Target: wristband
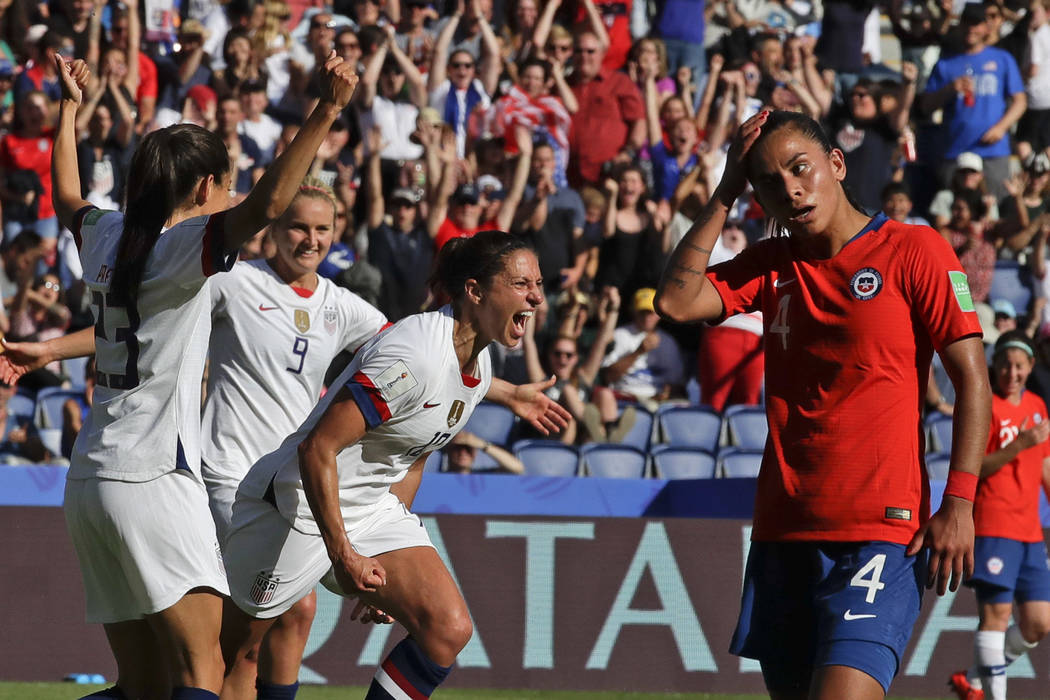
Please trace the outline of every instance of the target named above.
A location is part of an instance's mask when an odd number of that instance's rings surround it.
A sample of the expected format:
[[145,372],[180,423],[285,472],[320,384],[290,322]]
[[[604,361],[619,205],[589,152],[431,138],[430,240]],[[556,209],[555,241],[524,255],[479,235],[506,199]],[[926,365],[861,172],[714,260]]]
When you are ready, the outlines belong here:
[[943,496],[953,496],[964,499],[972,503],[975,498],[978,481],[977,475],[953,469],[949,473]]

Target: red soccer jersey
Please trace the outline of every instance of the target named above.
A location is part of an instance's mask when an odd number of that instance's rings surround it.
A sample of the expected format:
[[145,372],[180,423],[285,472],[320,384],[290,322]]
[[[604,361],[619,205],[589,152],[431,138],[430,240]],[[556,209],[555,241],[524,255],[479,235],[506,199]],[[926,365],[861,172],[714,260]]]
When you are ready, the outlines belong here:
[[[1042,461],[1050,455],[1050,443],[1045,442],[1025,450],[990,476],[980,480],[974,508],[975,534],[979,536],[1006,538],[1023,542],[1035,542],[1044,540],[1039,513],[1039,493],[1042,482]],[[1031,392],[1025,391],[1018,406],[997,395],[993,396],[991,429],[986,453],[990,454],[1010,444],[1018,435],[1022,425],[1027,418],[1027,429],[1047,419],[1047,409],[1043,400]]]
[[455,238],[470,238],[480,231],[491,230],[498,229],[498,224],[494,219],[484,223],[473,229],[464,229],[455,224],[450,218],[446,217],[440,226],[437,234],[434,240],[435,248],[439,252],[447,242]]
[[760,541],[801,540],[908,542],[929,515],[928,483],[922,456],[924,449],[920,411],[933,350],[981,332],[958,260],[945,240],[931,228],[897,223],[880,214],[830,260],[800,259],[788,236],[765,240],[707,272],[729,315],[760,310],[764,318],[766,397],[769,436],[758,481],[753,538]]
[[31,170],[37,173],[44,191],[40,196],[38,216],[40,220],[55,216],[52,200],[51,157],[54,142],[52,130],[45,130],[41,136],[26,138],[17,136],[13,133],[5,134],[0,141],[0,162],[6,170]]

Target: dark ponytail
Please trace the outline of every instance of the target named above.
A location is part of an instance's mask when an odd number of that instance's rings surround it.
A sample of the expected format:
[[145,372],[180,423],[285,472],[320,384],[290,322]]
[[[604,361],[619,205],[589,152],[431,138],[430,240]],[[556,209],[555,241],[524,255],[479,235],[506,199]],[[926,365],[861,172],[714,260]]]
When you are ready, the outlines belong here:
[[487,286],[495,276],[504,269],[506,258],[518,250],[533,250],[525,239],[497,230],[480,231],[471,238],[456,238],[449,241],[441,248],[430,283],[437,297],[443,294],[451,298],[454,306],[458,305],[465,293],[465,284],[468,279],[475,279],[483,286]]
[[229,157],[224,144],[216,134],[193,124],[180,124],[152,132],[145,137],[133,155],[127,177],[125,214],[121,238],[118,246],[110,289],[119,305],[133,305],[136,301],[148,258],[165,224],[177,208],[190,197],[201,179],[213,175],[218,187],[229,168]]

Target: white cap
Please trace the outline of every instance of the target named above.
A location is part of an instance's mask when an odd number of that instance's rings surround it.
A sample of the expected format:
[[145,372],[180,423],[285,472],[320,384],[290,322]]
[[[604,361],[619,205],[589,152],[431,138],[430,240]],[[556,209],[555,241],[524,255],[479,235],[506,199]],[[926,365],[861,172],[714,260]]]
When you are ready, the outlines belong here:
[[970,152],[963,152],[956,158],[956,170],[967,169],[979,172],[983,172],[983,159],[977,154]]

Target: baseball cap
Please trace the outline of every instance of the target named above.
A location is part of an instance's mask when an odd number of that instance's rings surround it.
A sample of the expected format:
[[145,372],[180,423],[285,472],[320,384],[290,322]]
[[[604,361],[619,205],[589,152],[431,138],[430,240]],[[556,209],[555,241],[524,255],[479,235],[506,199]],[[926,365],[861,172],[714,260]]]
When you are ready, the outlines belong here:
[[1025,162],[1025,170],[1035,175],[1039,175],[1050,172],[1050,158],[1044,153],[1037,153],[1029,156]]
[[196,107],[202,111],[206,109],[208,105],[216,103],[217,97],[215,91],[203,84],[192,86],[186,93],[186,97],[193,101]]
[[991,302],[991,306],[996,316],[1003,315],[1014,320],[1017,316],[1016,308],[1013,303],[1005,299],[996,299]]
[[965,4],[960,16],[960,22],[963,24],[978,24],[986,21],[984,4],[981,2],[969,2]]
[[641,288],[635,292],[633,307],[635,311],[648,311],[655,312],[655,307],[654,303],[656,294],[656,290],[652,288]]
[[504,189],[501,181],[496,177],[490,174],[486,174],[479,177],[477,181],[477,186],[480,192],[484,192],[489,200],[494,200],[504,199],[505,195]]
[[405,201],[414,205],[419,201],[414,190],[406,187],[401,188],[398,188],[393,191],[390,197],[390,201]]
[[195,19],[187,19],[182,22],[179,28],[179,36],[199,36],[205,39],[209,38],[209,32],[199,20]]
[[466,183],[458,186],[451,197],[451,201],[456,204],[477,204],[479,200],[479,192],[477,187],[472,183]]
[[965,169],[972,170],[979,172],[983,172],[983,159],[977,154],[970,152],[963,152],[956,158],[956,169],[961,170]]
[[0,58],[0,77],[11,77],[14,73],[14,67],[12,63],[5,58]]

